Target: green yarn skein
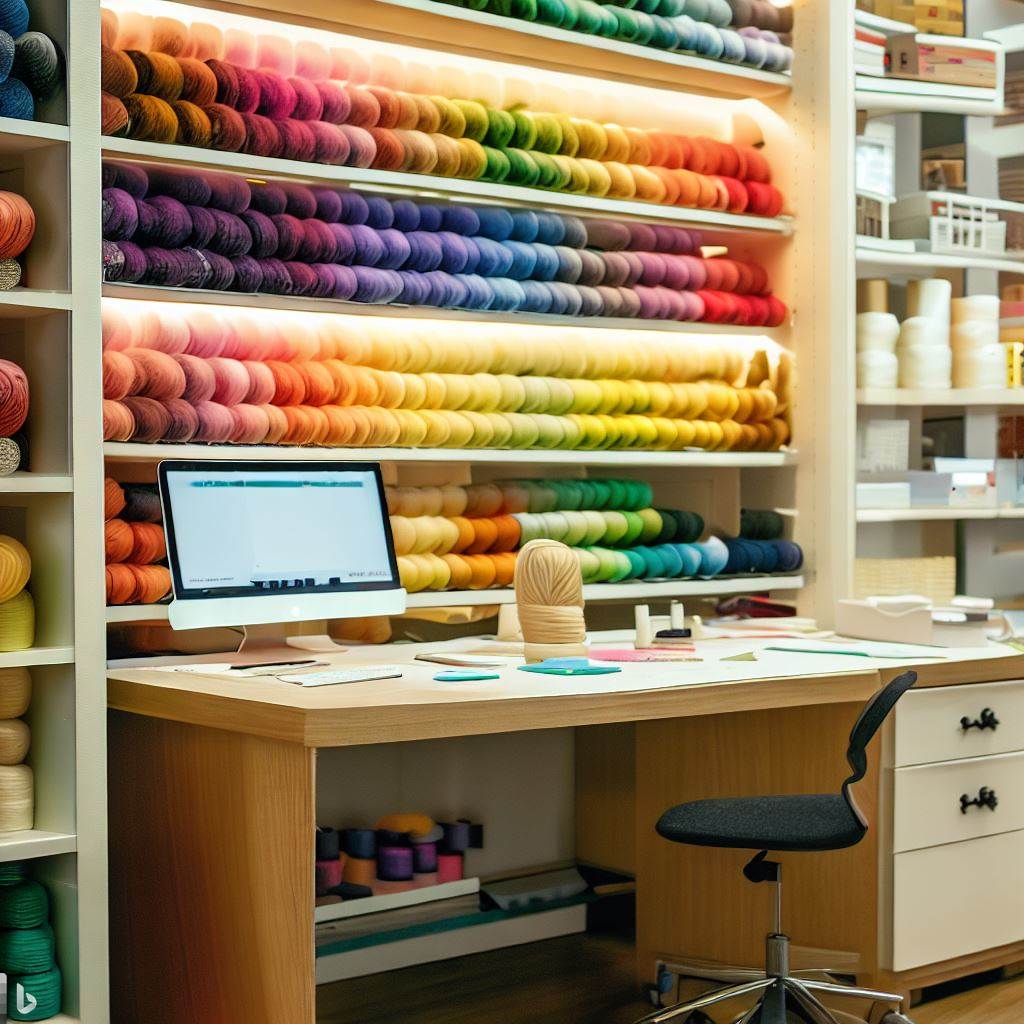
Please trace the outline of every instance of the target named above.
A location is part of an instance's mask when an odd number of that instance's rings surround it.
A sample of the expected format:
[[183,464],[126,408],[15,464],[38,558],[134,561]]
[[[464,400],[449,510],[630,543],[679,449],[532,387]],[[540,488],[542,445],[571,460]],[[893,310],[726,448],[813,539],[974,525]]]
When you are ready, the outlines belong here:
[[[62,979],[60,969],[54,965],[49,971],[23,975],[13,975],[8,978],[8,1018],[12,1021],[41,1021],[50,1019],[60,1012],[62,1003]],[[34,1009],[26,1012],[19,1011],[17,1005],[17,994],[19,984],[23,991],[33,998],[36,1004]]]
[[515,127],[511,142],[512,147],[523,150],[534,150],[537,137],[537,129],[532,115],[527,111],[519,108],[515,108],[509,112],[514,119]]
[[13,861],[0,864],[0,886],[7,886],[16,884],[28,878],[29,871],[29,867],[26,862],[18,861]]
[[547,113],[535,113],[533,118],[536,129],[536,140],[532,149],[549,154],[560,153],[562,142],[562,130],[558,119],[555,115]]
[[507,111],[494,108],[487,108],[488,128],[484,141],[486,145],[500,149],[504,148],[509,145],[516,129],[516,124],[512,115]]
[[26,929],[13,929],[0,932],[0,966],[6,974],[33,974],[46,971],[54,966],[55,939],[52,927],[48,923],[36,928]]
[[476,101],[470,100],[456,99],[451,102],[459,109],[465,120],[465,126],[462,136],[482,143],[488,133],[489,121],[487,110],[484,105]]
[[33,928],[45,923],[49,916],[49,900],[45,888],[36,881],[26,881],[0,889],[0,928]]

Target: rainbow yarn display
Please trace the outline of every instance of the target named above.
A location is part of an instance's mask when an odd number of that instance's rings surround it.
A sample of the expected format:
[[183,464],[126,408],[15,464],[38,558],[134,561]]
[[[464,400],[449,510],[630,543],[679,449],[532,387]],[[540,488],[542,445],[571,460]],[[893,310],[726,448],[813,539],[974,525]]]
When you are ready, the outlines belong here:
[[50,923],[50,902],[46,887],[31,879],[29,864],[25,862],[11,862],[4,865],[0,883],[0,969],[7,977],[7,1014],[10,1021],[45,1021],[60,1013],[62,1006],[62,976],[56,960],[56,948],[54,931]]
[[33,645],[35,632],[34,604],[31,595],[26,589],[31,573],[31,556],[22,543],[13,537],[0,534],[0,652],[9,652],[27,649]]
[[749,326],[779,326],[789,315],[785,305],[771,293],[766,271],[758,264],[722,257],[700,257],[701,234],[681,227],[585,219],[542,211],[425,203],[291,183],[251,183],[241,176],[109,161],[103,168],[104,275],[108,281],[328,298],[374,304],[397,304],[491,311],[725,323]]
[[541,23],[564,29],[680,53],[777,72],[786,72],[792,67],[793,51],[788,39],[793,27],[792,8],[780,8],[766,0],[648,0],[618,4],[589,0],[440,0],[452,5],[518,20]]
[[168,567],[160,563],[166,559],[166,547],[159,498],[153,487],[133,485],[125,488],[108,477],[105,481],[105,520],[106,598],[108,605],[135,604],[152,604],[160,601],[170,593],[171,583]]
[[30,13],[25,0],[4,0],[0,5],[0,117],[31,120],[36,116],[36,104],[50,100],[63,85],[63,57],[52,37],[38,31],[29,31]]
[[506,587],[512,584],[517,551],[529,541],[541,538],[557,540],[573,548],[579,560],[584,583],[616,583],[636,579],[681,579],[743,573],[764,574],[795,571],[803,559],[798,546],[790,542],[759,540],[724,541],[713,536],[701,541],[706,526],[700,514],[653,507],[653,491],[648,483],[632,480],[596,479],[588,480],[521,480],[464,486],[418,487],[387,487],[386,496],[402,586],[412,593],[427,590],[475,590]]
[[223,32],[213,26],[104,11],[105,39],[102,55],[103,130],[146,141],[245,152],[256,156],[476,180],[601,197],[775,217],[783,210],[783,196],[771,183],[771,167],[761,150],[716,139],[631,127],[511,104],[506,108],[457,94],[470,84],[454,71],[446,84],[453,96],[428,94],[413,87],[424,78],[422,68],[395,63],[373,69],[357,51],[230,29]]
[[766,339],[687,338],[650,331],[589,330],[531,325],[453,323],[162,304],[107,299],[103,306],[105,440],[309,445],[331,447],[497,448],[775,450],[788,441],[792,356]]

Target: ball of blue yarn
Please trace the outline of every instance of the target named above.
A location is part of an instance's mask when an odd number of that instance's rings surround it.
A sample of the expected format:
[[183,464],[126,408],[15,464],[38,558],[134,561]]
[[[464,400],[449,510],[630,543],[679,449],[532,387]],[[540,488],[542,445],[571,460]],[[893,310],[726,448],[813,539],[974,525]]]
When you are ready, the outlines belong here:
[[467,236],[461,236],[461,240],[465,248],[467,255],[466,263],[462,273],[471,275],[475,275],[479,274],[479,266],[481,258],[480,251],[477,239]]
[[513,223],[512,229],[508,237],[512,240],[522,242],[531,242],[537,239],[539,227],[538,214],[531,210],[517,210],[510,211]]
[[28,87],[18,79],[9,77],[0,84],[0,116],[8,117],[16,119],[30,120],[34,118],[35,108],[34,99]]
[[406,199],[399,199],[392,203],[393,222],[392,226],[397,230],[404,232],[414,231],[420,228],[421,215],[419,206],[413,201]]
[[494,292],[488,280],[476,274],[459,275],[459,282],[466,290],[465,306],[469,309],[478,310],[488,310],[493,302]]
[[525,300],[525,294],[522,286],[518,281],[503,277],[490,279],[490,283],[494,293],[494,299],[491,308],[498,311],[514,311],[520,308]]
[[684,10],[686,14],[692,17],[697,21],[701,22],[705,22],[709,20],[709,9],[711,4],[711,0],[685,0]]
[[[467,308],[469,303],[469,289],[462,275],[445,274],[447,279],[445,283],[447,290],[444,305],[451,308]],[[440,275],[443,271],[435,272]]]
[[568,291],[563,287],[561,282],[539,282],[543,288],[547,291],[550,297],[550,303],[548,312],[557,315],[565,315],[569,309]]
[[436,237],[441,246],[442,256],[440,269],[447,273],[460,273],[464,271],[468,258],[468,253],[464,238],[449,231],[437,232]]
[[396,301],[410,305],[426,305],[430,292],[429,283],[423,279],[423,275],[415,271],[402,270],[399,274],[402,284],[402,290]]
[[550,245],[569,244],[566,240],[566,234],[565,219],[558,214],[546,211],[541,211],[537,213],[538,223],[538,230],[534,240]]
[[420,219],[419,230],[431,232],[435,232],[441,230],[442,218],[442,208],[435,205],[422,205],[420,208]]
[[664,569],[664,576],[668,578],[677,578],[683,575],[684,564],[682,556],[675,545],[663,544],[653,547],[659,553]]
[[719,59],[724,51],[724,43],[718,30],[712,26],[705,23],[697,22],[697,35],[695,47],[698,53],[713,59]]
[[773,573],[777,571],[779,563],[779,551],[776,543],[765,541],[754,541],[749,543],[753,543],[758,549],[758,571],[765,573]]
[[341,192],[339,195],[342,205],[339,219],[341,223],[352,225],[361,225],[366,224],[369,214],[369,207],[365,198],[357,192]]
[[14,38],[6,32],[0,30],[0,80],[6,79],[10,74],[13,64],[16,50]]
[[444,230],[461,235],[477,235],[480,230],[480,218],[472,208],[465,206],[451,206],[442,209],[441,225]]
[[528,243],[509,240],[501,244],[513,255],[513,261],[508,273],[508,277],[518,280],[532,279],[537,259],[533,247]]
[[671,18],[677,38],[676,50],[695,52],[698,34],[697,23],[686,14]]
[[555,279],[558,272],[560,263],[558,254],[554,247],[536,241],[532,246],[536,259],[534,270],[532,276],[534,280],[547,281]]
[[777,571],[782,572],[795,572],[803,565],[803,552],[799,545],[791,541],[785,540],[773,541],[779,556]]
[[507,275],[514,258],[511,252],[498,242],[486,237],[481,236],[474,239],[479,256],[477,271],[480,275],[487,277],[503,277]]
[[496,241],[503,241],[511,236],[514,225],[513,217],[507,210],[499,207],[478,207],[474,209],[479,221],[479,228],[477,234]]
[[556,291],[563,300],[564,305],[563,314],[569,316],[578,316],[582,314],[583,306],[583,299],[577,286],[554,281],[547,283],[548,287]]
[[372,196],[367,199],[368,216],[365,223],[370,227],[377,229],[390,228],[393,224],[394,217],[391,202],[381,197]]
[[700,569],[700,575],[710,577],[716,576],[723,572],[728,561],[728,548],[720,539],[713,537],[708,540],[694,545],[700,555],[701,562]]
[[692,577],[699,574],[701,567],[701,555],[695,544],[684,543],[671,545],[678,552],[682,565],[680,576],[685,577]]
[[579,281],[583,270],[583,261],[580,250],[570,248],[566,246],[558,246],[553,248],[558,257],[558,266],[556,276],[557,280],[569,283],[575,283]]
[[15,39],[23,34],[28,30],[30,17],[29,9],[25,0],[0,0],[0,28]]
[[551,311],[552,297],[542,282],[530,280],[522,282],[522,286],[525,298],[521,310],[533,313],[547,313]]
[[724,47],[721,60],[733,63],[742,63],[746,58],[746,47],[742,37],[737,33],[726,28],[719,28],[719,34]]

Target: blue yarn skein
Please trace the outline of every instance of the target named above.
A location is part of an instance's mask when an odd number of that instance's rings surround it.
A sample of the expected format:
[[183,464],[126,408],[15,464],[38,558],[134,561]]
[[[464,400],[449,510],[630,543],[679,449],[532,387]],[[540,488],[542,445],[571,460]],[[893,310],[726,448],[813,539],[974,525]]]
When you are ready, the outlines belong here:
[[695,544],[684,543],[670,545],[678,554],[682,563],[681,576],[686,578],[698,576],[701,566],[701,555]]
[[0,116],[31,121],[34,117],[35,111],[34,98],[26,85],[17,79],[9,77],[0,84]]
[[0,30],[0,80],[6,80],[10,73],[13,65],[15,54],[15,41],[13,37],[6,32]]
[[18,38],[28,30],[30,18],[29,9],[25,0],[0,0],[0,28],[14,38]]
[[700,556],[700,575],[710,577],[718,576],[725,568],[728,562],[728,549],[723,541],[716,537],[712,537],[707,541],[693,545],[697,550]]

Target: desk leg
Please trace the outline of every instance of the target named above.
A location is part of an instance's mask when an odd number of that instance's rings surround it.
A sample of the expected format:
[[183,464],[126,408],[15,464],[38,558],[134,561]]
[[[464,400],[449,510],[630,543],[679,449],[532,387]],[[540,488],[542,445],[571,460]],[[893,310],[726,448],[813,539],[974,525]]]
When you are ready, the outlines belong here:
[[[771,921],[771,887],[747,883],[740,871],[754,851],[717,850],[672,844],[655,835],[654,826],[661,814],[672,805],[702,798],[793,793],[837,793],[848,771],[845,755],[849,732],[861,705],[823,705],[638,723],[636,729],[638,928],[638,970],[641,980],[652,980],[654,957],[662,955],[763,967],[764,938]],[[869,978],[875,974],[878,925],[878,849],[877,812],[879,743],[870,750],[869,777],[857,787],[857,800],[872,826],[866,838],[855,848],[837,852],[783,854],[784,930],[792,937],[794,967],[829,966]]]
[[112,1020],[115,1024],[179,1024],[183,1021],[223,1024],[314,1024],[313,892],[314,780],[313,752],[295,744],[112,711],[109,732],[109,797]]

